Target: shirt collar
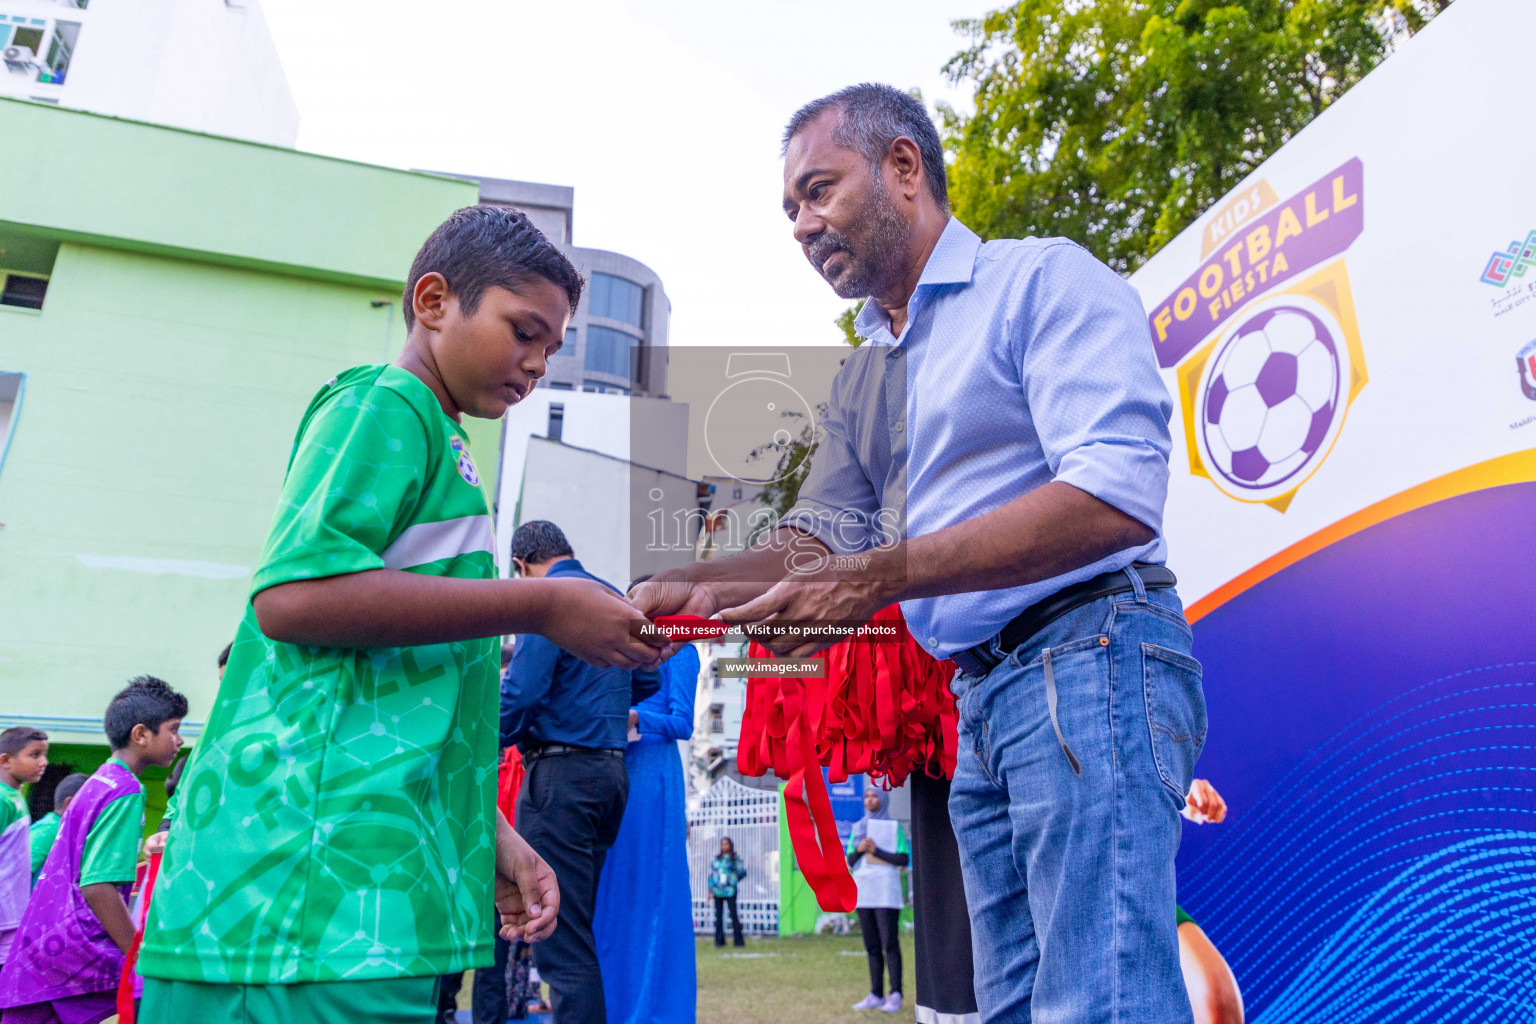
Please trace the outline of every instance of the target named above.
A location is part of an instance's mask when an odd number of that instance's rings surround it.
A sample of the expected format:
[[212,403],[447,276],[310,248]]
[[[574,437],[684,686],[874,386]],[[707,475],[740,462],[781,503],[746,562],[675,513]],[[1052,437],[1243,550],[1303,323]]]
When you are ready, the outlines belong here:
[[[909,306],[925,288],[951,284],[967,284],[972,280],[976,256],[982,243],[980,237],[952,215],[924,266]],[[884,309],[872,299],[866,299],[855,320],[855,331],[862,337],[873,339],[879,329],[889,329],[890,320]]]
[[572,558],[565,558],[553,564],[545,575],[550,576],[557,574],[563,575],[574,572],[578,573],[585,572],[579,560]]

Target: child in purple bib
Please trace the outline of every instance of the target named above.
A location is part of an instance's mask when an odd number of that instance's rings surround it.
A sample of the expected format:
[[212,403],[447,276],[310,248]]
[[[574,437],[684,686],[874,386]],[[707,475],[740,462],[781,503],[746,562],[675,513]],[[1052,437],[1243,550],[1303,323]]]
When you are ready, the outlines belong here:
[[63,816],[54,845],[44,863],[0,977],[0,1007],[6,1024],[96,1024],[117,1012],[116,995],[125,953],[135,934],[128,907],[142,837],[144,794],[137,775],[150,765],[170,765],[182,743],[178,728],[187,708],[186,699],[163,682],[148,676],[133,680],[108,706],[104,724],[114,755],[83,784]]

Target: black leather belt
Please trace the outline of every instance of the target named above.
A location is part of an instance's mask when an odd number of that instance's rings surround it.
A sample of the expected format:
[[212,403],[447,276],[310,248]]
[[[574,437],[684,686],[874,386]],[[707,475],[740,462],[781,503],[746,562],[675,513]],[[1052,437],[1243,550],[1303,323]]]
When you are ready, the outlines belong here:
[[1173,572],[1162,565],[1136,562],[1126,569],[1109,572],[1069,586],[1030,606],[1009,622],[991,639],[950,656],[963,671],[973,675],[985,674],[1052,622],[1067,613],[1103,597],[1131,592],[1135,589],[1127,573],[1135,572],[1146,590],[1172,588],[1178,582]]
[[623,750],[603,748],[593,748],[564,744],[551,743],[547,744],[532,745],[522,753],[525,764],[544,757],[588,754],[616,757],[621,759],[625,756]]

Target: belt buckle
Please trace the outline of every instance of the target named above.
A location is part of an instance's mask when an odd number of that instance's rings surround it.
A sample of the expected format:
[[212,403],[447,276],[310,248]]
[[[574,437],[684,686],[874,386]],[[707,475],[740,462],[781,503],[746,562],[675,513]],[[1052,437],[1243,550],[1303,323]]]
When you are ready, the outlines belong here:
[[996,634],[984,642],[950,656],[967,675],[983,676],[987,674],[1006,658],[997,650],[1000,640],[1000,634]]

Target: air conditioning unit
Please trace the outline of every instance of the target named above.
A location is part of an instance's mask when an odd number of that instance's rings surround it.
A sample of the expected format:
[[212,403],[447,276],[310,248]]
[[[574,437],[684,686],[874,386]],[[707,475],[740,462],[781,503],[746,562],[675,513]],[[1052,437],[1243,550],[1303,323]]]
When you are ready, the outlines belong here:
[[7,68],[14,71],[26,71],[36,66],[36,54],[30,47],[19,45],[9,45],[4,48],[3,59]]

